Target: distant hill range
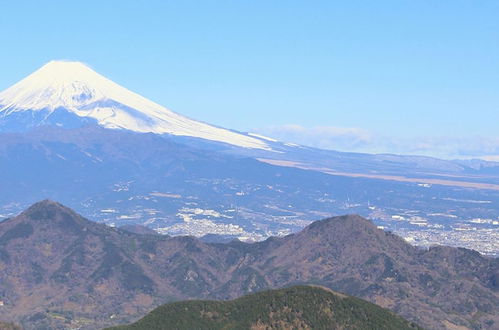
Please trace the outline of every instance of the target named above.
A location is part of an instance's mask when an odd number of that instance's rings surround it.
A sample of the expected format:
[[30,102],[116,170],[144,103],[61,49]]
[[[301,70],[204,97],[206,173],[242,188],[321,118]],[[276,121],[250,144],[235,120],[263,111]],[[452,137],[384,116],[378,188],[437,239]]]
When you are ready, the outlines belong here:
[[232,299],[263,290],[301,284],[315,284],[362,298],[387,308],[413,322],[430,329],[470,328],[495,329],[499,324],[499,259],[487,258],[472,250],[440,246],[424,250],[413,247],[397,236],[379,229],[368,220],[355,215],[337,217],[315,222],[296,234],[251,244],[234,241],[227,243],[205,243],[193,237],[165,237],[158,235],[138,234],[89,221],[56,202],[46,200],[32,206],[21,214],[0,223],[0,320],[17,322],[27,329],[58,328],[96,329],[101,327],[132,322],[161,304],[186,299]]
[[249,329],[303,329],[328,330],[343,329],[360,330],[371,329],[400,330],[421,329],[416,325],[405,320],[386,309],[360,299],[351,297],[329,290],[318,287],[302,286],[296,286],[289,288],[266,291],[246,296],[230,301],[205,301],[195,300],[172,303],[158,307],[140,320],[130,325],[113,327],[107,330],[121,330],[214,329],[238,330]]

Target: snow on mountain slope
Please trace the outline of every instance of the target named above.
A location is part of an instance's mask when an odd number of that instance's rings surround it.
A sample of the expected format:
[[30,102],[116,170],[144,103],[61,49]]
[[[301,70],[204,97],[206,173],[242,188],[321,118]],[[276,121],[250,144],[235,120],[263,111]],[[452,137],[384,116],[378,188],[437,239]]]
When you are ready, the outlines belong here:
[[196,137],[230,144],[246,148],[271,149],[264,140],[190,119],[180,115],[125,88],[104,77],[80,62],[58,61],[53,61],[48,63],[35,72],[6,90],[0,93],[0,119],[23,112],[46,112],[43,117],[48,117],[57,109],[63,109],[80,117],[94,118],[102,127],[114,129],[125,129],[133,131]]

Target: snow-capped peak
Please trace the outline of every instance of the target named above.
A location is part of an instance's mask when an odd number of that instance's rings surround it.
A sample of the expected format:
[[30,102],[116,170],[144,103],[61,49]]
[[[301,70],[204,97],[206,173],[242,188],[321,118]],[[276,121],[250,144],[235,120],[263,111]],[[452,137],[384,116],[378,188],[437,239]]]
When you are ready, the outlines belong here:
[[24,111],[46,111],[48,117],[55,109],[63,109],[80,117],[94,118],[98,124],[107,128],[124,129],[140,132],[165,133],[182,136],[190,136],[227,143],[238,146],[249,148],[270,149],[267,143],[260,139],[190,119],[180,115],[117,84],[96,72],[81,62],[67,61],[51,61],[24,79],[0,93],[0,118]]

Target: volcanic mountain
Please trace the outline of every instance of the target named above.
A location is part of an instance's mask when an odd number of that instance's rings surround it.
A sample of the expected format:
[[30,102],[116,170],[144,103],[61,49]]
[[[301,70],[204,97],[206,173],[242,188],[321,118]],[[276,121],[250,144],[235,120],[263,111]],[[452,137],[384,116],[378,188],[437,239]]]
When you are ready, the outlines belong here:
[[134,321],[158,305],[172,301],[190,299],[233,299],[249,293],[296,284],[316,284],[365,299],[387,308],[420,325],[433,329],[462,327],[492,329],[499,325],[499,260],[487,258],[472,250],[443,247],[422,250],[408,244],[399,237],[379,229],[369,221],[354,215],[337,217],[315,222],[296,234],[251,244],[234,241],[226,244],[206,243],[192,237],[170,237],[137,234],[88,221],[71,210],[55,202],[43,201],[32,206],[20,215],[0,223],[0,320],[13,321],[29,329],[70,327],[88,329]]
[[217,127],[184,117],[125,88],[97,73],[83,63],[66,61],[51,61],[35,72],[6,90],[0,93],[0,131],[17,131],[48,124],[66,127],[76,127],[91,123],[96,123],[101,126],[113,129],[124,129],[136,132],[148,132],[193,137],[225,143],[246,148],[270,149],[264,139]]
[[[454,219],[462,219],[464,223],[473,219],[487,219],[491,222],[499,216],[499,163],[455,162],[424,157],[358,154],[315,149],[277,141],[250,133],[242,133],[218,127],[187,118],[120,86],[80,62],[52,61],[0,94],[0,181],[6,189],[0,190],[0,217],[14,216],[38,200],[48,198],[60,201],[94,220],[116,225],[141,224],[170,235],[187,234],[224,234],[229,241],[234,238],[258,240],[277,234],[296,232],[314,220],[348,212],[371,216],[380,225],[409,237],[408,232],[437,227],[418,227],[407,221],[392,221],[392,215],[412,214],[447,232],[452,230]],[[481,240],[482,231],[488,231],[494,225],[486,223],[472,223],[478,229],[470,240],[453,239],[452,244],[468,246],[489,254],[497,254],[498,248]],[[447,234],[438,232],[437,238]]]

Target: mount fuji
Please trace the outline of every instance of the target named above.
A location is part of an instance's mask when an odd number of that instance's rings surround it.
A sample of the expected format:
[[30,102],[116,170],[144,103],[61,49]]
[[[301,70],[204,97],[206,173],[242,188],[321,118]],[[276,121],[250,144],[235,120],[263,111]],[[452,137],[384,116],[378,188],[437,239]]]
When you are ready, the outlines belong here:
[[252,133],[243,133],[211,125],[182,116],[111,81],[80,62],[52,61],[0,94],[0,219],[11,216],[37,201],[47,198],[65,203],[86,216],[116,226],[141,224],[168,235],[202,235],[213,234],[244,240],[256,240],[297,231],[314,219],[347,213],[355,213],[374,219],[377,224],[416,241],[422,236],[420,244],[447,239],[455,228],[474,228],[467,236],[456,235],[456,245],[473,247],[487,253],[499,254],[499,245],[490,244],[482,238],[497,232],[496,222],[499,217],[499,164],[481,161],[450,161],[426,157],[348,153],[318,149],[281,142]]
[[265,139],[214,126],[184,117],[119,85],[99,74],[81,62],[53,61],[46,64],[38,70],[6,90],[0,93],[0,131],[8,132],[21,131],[38,126],[53,125],[72,128],[92,123],[111,129],[123,129],[136,132],[163,134],[192,137],[225,143],[239,147],[266,150],[271,150]]

